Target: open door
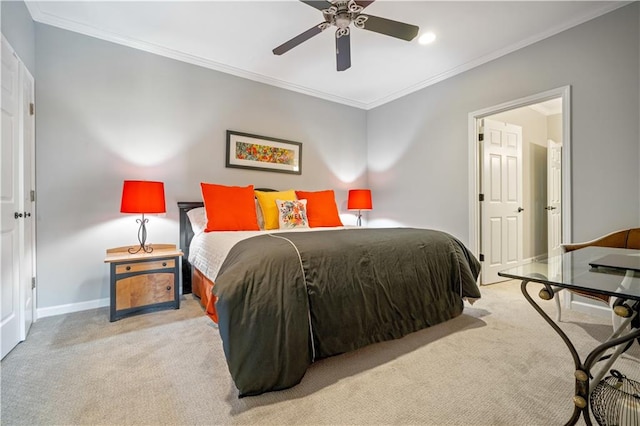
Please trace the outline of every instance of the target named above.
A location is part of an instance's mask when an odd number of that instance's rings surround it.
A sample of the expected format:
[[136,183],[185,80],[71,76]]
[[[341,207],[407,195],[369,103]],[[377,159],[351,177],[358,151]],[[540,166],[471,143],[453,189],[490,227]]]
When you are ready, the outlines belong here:
[[498,275],[498,272],[521,264],[523,260],[523,212],[522,203],[523,199],[522,160],[522,128],[519,126],[483,118],[481,129],[481,190],[480,211],[481,221],[482,273],[482,285],[506,280]]

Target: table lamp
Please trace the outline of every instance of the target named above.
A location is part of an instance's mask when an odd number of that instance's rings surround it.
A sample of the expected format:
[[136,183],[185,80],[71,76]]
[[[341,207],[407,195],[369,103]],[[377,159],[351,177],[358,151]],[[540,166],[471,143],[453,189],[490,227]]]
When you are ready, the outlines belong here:
[[141,219],[135,220],[141,224],[138,233],[138,239],[141,246],[136,249],[133,247],[128,250],[131,254],[139,253],[142,249],[145,253],[150,253],[154,250],[150,245],[146,245],[146,224],[149,220],[144,217],[145,214],[162,213],[166,212],[163,182],[129,180],[124,180],[120,213],[135,213],[142,214]]
[[371,191],[368,189],[354,189],[348,191],[348,201],[347,210],[358,210],[357,221],[357,226],[361,226],[361,216],[362,218],[361,210],[372,210],[372,206]]

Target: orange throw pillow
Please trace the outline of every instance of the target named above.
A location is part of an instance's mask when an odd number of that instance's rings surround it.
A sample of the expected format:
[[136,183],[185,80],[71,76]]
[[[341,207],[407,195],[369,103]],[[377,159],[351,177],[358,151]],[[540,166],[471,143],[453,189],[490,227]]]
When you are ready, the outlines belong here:
[[259,230],[256,212],[256,207],[254,199],[254,189],[253,185],[245,187],[228,186],[206,183],[202,182],[201,186],[203,199],[208,222],[206,227],[205,232],[218,231],[230,231]]
[[307,216],[310,227],[330,227],[343,226],[339,216],[337,206],[335,200],[335,195],[333,190],[311,192],[303,191],[296,191],[296,195],[299,200],[307,199]]

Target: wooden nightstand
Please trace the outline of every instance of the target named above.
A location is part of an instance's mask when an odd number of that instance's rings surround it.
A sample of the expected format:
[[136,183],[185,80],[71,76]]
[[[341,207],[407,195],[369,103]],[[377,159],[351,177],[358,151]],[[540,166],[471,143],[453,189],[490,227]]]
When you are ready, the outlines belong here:
[[130,315],[142,313],[165,308],[179,309],[180,305],[179,289],[180,281],[180,258],[183,254],[175,245],[163,244],[155,244],[152,253],[144,253],[130,254],[127,249],[131,246],[108,249],[105,263],[110,263],[110,321],[114,321]]

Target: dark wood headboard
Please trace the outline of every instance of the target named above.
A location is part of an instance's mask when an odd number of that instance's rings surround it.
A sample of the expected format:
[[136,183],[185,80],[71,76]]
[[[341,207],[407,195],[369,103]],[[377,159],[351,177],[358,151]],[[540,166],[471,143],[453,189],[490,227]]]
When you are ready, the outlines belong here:
[[192,289],[191,282],[191,266],[188,260],[189,256],[189,246],[194,235],[187,213],[191,209],[204,206],[204,202],[200,201],[198,202],[178,202],[179,212],[179,244],[181,249],[184,254],[182,261],[182,274],[183,294],[191,293]]
[[[194,235],[187,213],[191,209],[205,206],[202,201],[193,201],[188,202],[180,201],[177,204],[179,208],[179,245],[184,255],[182,261],[182,272],[183,294],[191,293],[192,289],[191,281],[192,277],[191,272],[191,266],[188,260],[189,256],[189,249],[191,241]],[[273,192],[278,190],[267,188],[255,188],[255,190],[266,192]]]

